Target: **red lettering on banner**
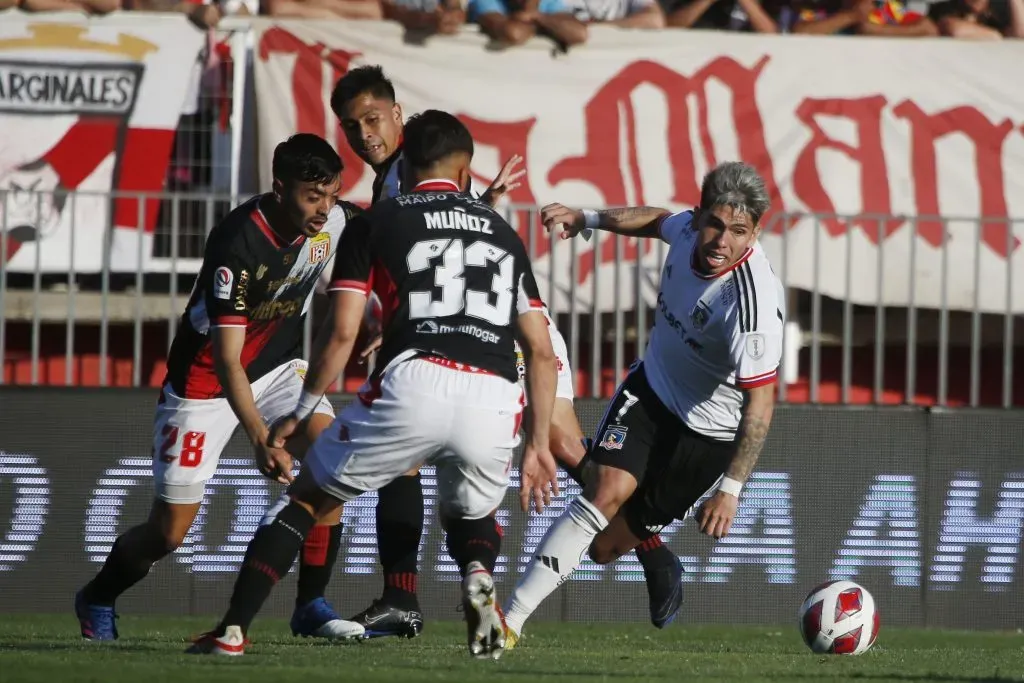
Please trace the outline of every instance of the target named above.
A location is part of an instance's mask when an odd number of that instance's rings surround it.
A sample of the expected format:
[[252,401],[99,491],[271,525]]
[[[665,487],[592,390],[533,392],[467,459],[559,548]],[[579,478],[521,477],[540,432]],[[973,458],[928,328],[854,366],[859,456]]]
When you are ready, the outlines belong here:
[[[874,214],[879,218],[861,218],[853,221],[873,244],[878,244],[903,224],[903,219],[880,220],[881,216],[892,215],[892,208],[882,136],[882,114],[887,100],[881,95],[855,99],[805,99],[796,109],[796,116],[811,131],[811,139],[799,154],[794,168],[793,179],[794,192],[811,212],[829,215],[820,222],[831,236],[846,234],[848,227],[846,221],[835,216],[836,210],[822,183],[816,156],[820,150],[829,149],[841,152],[860,165],[860,193],[862,201],[859,213]],[[818,122],[820,116],[844,117],[857,127],[858,146],[853,146],[829,137]]]
[[[631,94],[641,85],[652,85],[664,93],[668,108],[669,127],[666,131],[666,147],[672,170],[673,204],[695,204],[699,201],[700,182],[693,143],[690,138],[690,113],[687,99],[691,94],[697,97],[698,130],[707,168],[717,163],[709,118],[706,88],[708,81],[715,79],[730,91],[733,104],[733,126],[737,136],[740,157],[757,168],[764,178],[777,211],[781,206],[781,198],[768,151],[763,119],[758,108],[756,93],[757,81],[770,59],[765,55],[750,69],[727,57],[716,58],[688,77],[655,62],[643,60],[630,64],[611,79],[592,97],[585,107],[586,154],[561,160],[549,172],[549,182],[553,184],[568,180],[580,180],[590,183],[602,193],[606,205],[644,204],[644,184],[637,152],[638,130]],[[601,239],[601,263],[616,261],[615,238]],[[592,252],[581,255],[579,278],[582,283],[594,268]],[[637,240],[627,238],[622,259],[637,258]],[[764,224],[780,232],[784,227],[772,224],[772,211],[764,217]],[[624,128],[627,139],[626,160],[619,144]],[[634,194],[631,199],[622,172],[625,167]],[[647,254],[654,244],[644,240],[642,249]]]
[[[1010,238],[1010,227],[1007,222],[1008,210],[1005,194],[1005,181],[1002,160],[1004,142],[1015,126],[1009,119],[995,124],[974,107],[962,106],[930,114],[925,113],[916,103],[906,100],[893,109],[895,115],[908,121],[911,131],[912,168],[917,214],[924,216],[941,216],[938,195],[938,167],[935,147],[939,139],[952,133],[961,133],[971,141],[974,147],[975,173],[978,182],[981,218],[1000,219],[985,221],[981,229],[981,240],[996,253],[1005,258],[1021,244],[1017,237]],[[945,235],[945,227],[940,221],[919,221],[919,232],[931,245],[938,246]]]
[[309,44],[288,31],[276,26],[264,32],[260,41],[258,53],[261,61],[268,61],[272,54],[295,54],[296,59],[292,75],[292,90],[291,97],[296,113],[296,132],[317,134],[334,143],[343,161],[342,188],[351,188],[359,182],[365,170],[365,164],[351,149],[340,132],[340,127],[323,96],[323,69],[326,63],[331,69],[331,84],[335,82],[348,71],[352,59],[361,53],[330,49],[320,42]]

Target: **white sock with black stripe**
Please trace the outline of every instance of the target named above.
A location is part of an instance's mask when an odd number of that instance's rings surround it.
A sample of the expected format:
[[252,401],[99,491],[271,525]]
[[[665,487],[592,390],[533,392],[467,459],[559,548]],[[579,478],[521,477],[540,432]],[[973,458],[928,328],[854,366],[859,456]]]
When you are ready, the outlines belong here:
[[536,549],[533,560],[509,599],[504,610],[508,628],[521,635],[524,623],[546,597],[550,594],[570,576],[582,559],[596,535],[608,526],[608,521],[594,505],[581,496],[575,499],[549,528]]

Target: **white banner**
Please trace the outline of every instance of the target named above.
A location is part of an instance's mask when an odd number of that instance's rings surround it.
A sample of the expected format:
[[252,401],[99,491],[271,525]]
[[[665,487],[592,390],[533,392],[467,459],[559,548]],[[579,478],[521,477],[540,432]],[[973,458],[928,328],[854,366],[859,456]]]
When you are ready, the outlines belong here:
[[[701,177],[716,161],[742,159],[760,168],[774,196],[762,241],[787,285],[871,305],[942,307],[1024,312],[1024,276],[1011,278],[1012,298],[1007,301],[1007,273],[1024,271],[1024,87],[1019,87],[1024,42],[986,44],[956,41],[749,35],[667,30],[654,32],[596,27],[585,46],[558,55],[542,40],[502,52],[486,51],[484,38],[471,29],[458,36],[433,38],[424,47],[405,43],[399,25],[386,23],[257,20],[256,86],[262,186],[268,188],[272,147],[295,131],[314,132],[333,141],[346,159],[345,194],[356,202],[370,199],[372,174],[348,149],[328,105],[331,87],[350,65],[380,63],[394,83],[406,115],[432,107],[457,113],[479,143],[473,171],[489,181],[506,157],[518,152],[527,159],[528,179],[510,201],[529,206],[556,201],[578,206],[645,204],[681,209],[698,203]],[[552,261],[545,236],[535,235],[538,277],[554,283],[553,308],[566,310],[571,290],[584,310],[596,299],[600,309],[635,306],[637,282],[647,304],[653,303],[660,259],[657,244],[641,244],[642,272],[616,265],[637,259],[637,243],[604,234],[598,242],[558,245]],[[819,215],[818,219],[781,220],[781,213]],[[575,283],[570,275],[570,249],[576,249]],[[889,216],[920,216],[919,223]],[[517,225],[527,233],[521,213]]]
[[100,272],[108,245],[111,270],[131,272],[148,264],[159,202],[148,200],[142,212],[130,193],[162,191],[176,128],[204,36],[182,15],[119,13],[91,19],[78,14],[28,14],[11,10],[0,14],[0,228],[6,241],[4,269],[13,272]]

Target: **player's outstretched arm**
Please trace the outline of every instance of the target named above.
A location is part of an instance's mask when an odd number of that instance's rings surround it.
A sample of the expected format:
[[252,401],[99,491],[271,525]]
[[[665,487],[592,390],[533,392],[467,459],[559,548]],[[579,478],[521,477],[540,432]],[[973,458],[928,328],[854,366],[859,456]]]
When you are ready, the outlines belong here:
[[521,504],[524,511],[529,509],[531,498],[537,511],[541,513],[544,505],[550,504],[551,495],[558,495],[557,476],[557,467],[550,450],[550,429],[557,385],[557,362],[547,327],[548,323],[540,309],[519,314],[517,321],[519,340],[524,352],[526,371],[526,387],[528,402],[527,438],[521,468]]
[[660,237],[658,227],[661,220],[672,213],[667,209],[647,206],[614,208],[597,211],[585,209],[573,209],[557,203],[544,206],[541,212],[541,222],[550,231],[559,230],[561,239],[568,239],[586,230],[601,230],[634,237]]
[[225,395],[232,409],[253,445],[266,441],[267,428],[256,405],[249,379],[241,361],[241,354],[247,330],[244,326],[215,326],[211,328],[214,368],[219,382],[224,389]]
[[367,300],[366,294],[350,289],[340,289],[333,294],[327,319],[323,323],[314,342],[305,378],[302,396],[296,414],[301,420],[309,416],[336,377],[342,372],[350,358],[361,327]]

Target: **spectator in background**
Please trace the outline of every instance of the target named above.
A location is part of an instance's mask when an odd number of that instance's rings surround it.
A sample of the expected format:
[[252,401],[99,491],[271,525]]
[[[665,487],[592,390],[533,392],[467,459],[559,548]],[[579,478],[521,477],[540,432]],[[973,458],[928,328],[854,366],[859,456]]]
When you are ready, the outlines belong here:
[[81,12],[92,15],[102,15],[121,9],[121,0],[18,0],[6,3],[0,0],[0,9],[16,7],[26,12]]
[[778,14],[783,8],[781,0],[768,0],[764,5],[758,0],[662,0],[667,19],[667,25],[671,27],[744,31],[763,33],[779,33]]
[[628,28],[636,28],[657,29],[666,27],[666,18],[663,10],[656,0],[574,0],[573,13],[578,20],[587,23],[603,23]]
[[216,27],[223,14],[219,4],[215,3],[194,2],[189,0],[124,0],[124,9],[134,11],[163,12],[173,12],[185,14],[198,28],[207,29]]
[[1024,0],[947,0],[930,5],[929,16],[937,24],[942,35],[961,39],[996,40],[1003,38],[1024,38]]
[[457,33],[466,21],[466,14],[460,0],[382,0],[383,18],[400,23],[406,30],[429,35],[434,34],[448,35]]
[[929,18],[916,12],[908,11],[902,0],[796,0],[793,9],[791,32],[795,33],[812,34],[854,34],[897,37],[929,37],[938,35],[938,28]]
[[356,19],[379,20],[384,18],[381,2],[377,0],[262,0],[263,6],[263,14],[281,18],[340,19]]
[[478,23],[485,34],[497,42],[512,45],[522,44],[537,34],[548,36],[565,48],[582,43],[587,39],[587,27],[572,15],[571,8],[562,0],[469,0],[468,7],[470,20]]

